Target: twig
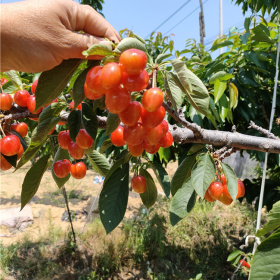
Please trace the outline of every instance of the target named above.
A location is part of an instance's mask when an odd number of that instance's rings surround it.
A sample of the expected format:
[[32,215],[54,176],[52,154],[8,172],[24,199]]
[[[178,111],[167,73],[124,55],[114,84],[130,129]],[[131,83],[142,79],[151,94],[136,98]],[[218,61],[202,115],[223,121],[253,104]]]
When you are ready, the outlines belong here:
[[280,140],[280,138],[276,136],[272,133],[265,129],[257,125],[251,120],[250,122],[250,126],[247,128],[252,129],[254,129],[265,135],[269,138],[271,139]]
[[230,148],[226,151],[220,156],[220,160],[222,160],[227,157],[236,152],[240,150],[241,149],[233,148],[234,147]]

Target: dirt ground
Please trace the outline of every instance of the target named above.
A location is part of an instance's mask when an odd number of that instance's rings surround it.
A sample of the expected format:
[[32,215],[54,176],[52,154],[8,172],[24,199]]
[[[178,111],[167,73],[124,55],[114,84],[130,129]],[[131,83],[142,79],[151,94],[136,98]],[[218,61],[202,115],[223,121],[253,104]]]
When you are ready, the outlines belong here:
[[[49,169],[44,175],[36,195],[34,196],[29,204],[31,207],[34,220],[32,226],[28,227],[22,232],[18,232],[12,235],[6,226],[0,226],[0,240],[4,246],[19,241],[27,235],[31,239],[35,241],[43,234],[47,231],[50,226],[50,220],[53,225],[57,225],[65,232],[69,226],[69,222],[61,220],[66,209],[62,192],[58,188],[53,179]],[[89,211],[91,203],[101,190],[102,183],[94,183],[94,178],[100,175],[89,169],[85,178],[78,180],[71,177],[66,184],[66,190],[69,197],[69,205],[71,211],[80,211],[73,223],[75,231],[81,231],[87,219],[87,214],[79,214],[84,210]],[[28,164],[14,173],[13,169],[0,173],[0,209],[15,207],[20,207],[21,186],[23,182],[26,173],[30,166]],[[142,203],[139,195],[134,192],[130,192],[129,196],[128,205],[125,217],[129,218],[136,214]],[[171,178],[177,168],[177,163],[170,163],[167,170]],[[161,195],[163,191],[156,179],[152,170],[149,172],[153,176]]]

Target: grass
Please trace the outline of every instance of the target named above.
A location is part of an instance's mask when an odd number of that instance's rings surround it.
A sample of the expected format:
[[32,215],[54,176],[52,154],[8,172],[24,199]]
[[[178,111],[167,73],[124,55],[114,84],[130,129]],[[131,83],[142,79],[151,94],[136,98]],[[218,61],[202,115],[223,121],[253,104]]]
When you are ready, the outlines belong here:
[[[200,200],[188,217],[173,227],[169,224],[168,209],[169,202],[165,199],[161,199],[148,213],[144,208],[139,210],[137,217],[133,220],[125,220],[121,226],[106,236],[105,231],[99,219],[94,220],[87,228],[86,232],[78,235],[77,247],[73,242],[71,232],[64,232],[51,222],[51,214],[48,220],[49,229],[38,242],[32,242],[26,237],[22,242],[5,247],[1,245],[0,249],[1,259],[1,267],[5,280],[7,276],[13,276],[17,279],[78,279],[82,280],[105,279],[151,279],[156,280],[167,279],[196,279],[196,275],[203,274],[201,279],[214,280],[229,279],[235,269],[226,260],[230,253],[244,243],[243,236],[254,232],[254,222],[256,214],[250,206],[236,202],[234,206],[225,207],[218,203],[213,205]],[[247,279],[241,277],[237,279]]]

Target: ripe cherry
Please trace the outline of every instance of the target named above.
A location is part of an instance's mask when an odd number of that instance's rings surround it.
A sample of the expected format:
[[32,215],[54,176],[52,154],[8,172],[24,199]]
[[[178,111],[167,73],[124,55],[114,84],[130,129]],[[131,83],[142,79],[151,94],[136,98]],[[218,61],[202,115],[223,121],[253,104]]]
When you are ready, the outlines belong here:
[[223,190],[224,190],[223,186],[221,182],[215,181],[216,182],[212,182],[209,186],[208,191],[210,195],[213,199],[219,199],[221,195],[222,193],[223,195]]
[[64,149],[68,149],[68,145],[70,144],[71,140],[70,135],[68,131],[61,131],[60,133],[59,131],[58,138],[58,142],[61,148]]
[[137,145],[129,145],[128,143],[128,150],[132,156],[137,157],[141,156],[144,150],[143,146],[142,148],[142,143],[141,143]]
[[[102,85],[101,82],[101,72],[103,67],[101,66],[95,66],[87,73],[86,80],[85,82],[87,86],[86,86],[88,90],[94,94],[94,99],[97,99],[101,97],[105,94],[106,90]],[[89,99],[91,99],[87,97],[88,96],[85,96]]]
[[233,201],[232,198],[227,197],[224,193],[222,193],[218,200],[224,204],[226,205],[230,205],[232,202]]
[[31,88],[31,92],[35,95],[35,91],[37,87],[38,81],[38,79],[34,80],[34,82],[32,84]]
[[65,159],[61,160],[58,160],[58,161],[54,163],[53,168],[55,175],[59,178],[63,178],[67,176],[70,172],[71,164],[69,160]]
[[167,148],[171,146],[173,142],[173,138],[172,134],[168,131],[163,138],[162,137],[158,143],[160,147]]
[[86,173],[86,166],[83,162],[79,162],[75,164],[73,164],[71,165],[70,170],[72,176],[76,179],[81,179],[85,177]]
[[138,145],[142,143],[145,137],[146,133],[146,128],[142,125],[143,124],[139,122],[133,126],[124,126],[123,137],[125,142],[129,145]]
[[240,260],[241,266],[244,266],[248,268],[249,269],[250,269],[250,265],[244,260]]
[[1,153],[0,156],[0,169],[3,171],[9,170],[12,166],[4,157]]
[[122,126],[118,126],[118,128],[112,132],[110,137],[111,139],[111,141],[113,145],[118,147],[126,145],[125,144],[125,142],[123,138],[123,134],[124,128]]
[[29,92],[25,90],[19,90],[21,91],[17,91],[14,96],[14,102],[20,106],[23,107],[27,107],[27,102],[30,96]]
[[207,192],[206,190],[204,197],[206,201],[211,202],[215,201],[215,200],[210,194],[207,188]]
[[17,154],[20,148],[21,143],[20,142],[19,138],[16,136],[11,134],[4,137],[0,140],[0,152],[4,155],[8,156],[12,156]]
[[71,157],[78,160],[79,159],[81,159],[84,155],[84,149],[80,148],[78,144],[73,142],[74,141],[71,141],[68,146],[68,151]]
[[118,63],[112,62],[110,62],[104,66],[101,72],[101,83],[104,89],[110,89],[119,86],[122,80],[122,71],[121,67]]
[[139,74],[145,69],[147,62],[147,58],[146,54],[142,51],[137,49],[128,49],[122,53],[120,57],[119,62],[122,66],[123,71],[127,73],[129,75],[135,75]]
[[143,146],[144,150],[150,154],[154,154],[157,153],[160,147],[158,144],[154,145],[151,145],[145,141],[142,142],[142,148]]
[[36,103],[35,96],[33,95],[29,97],[27,101],[27,106],[29,111],[34,114],[39,114],[43,109],[44,108],[40,108],[36,111],[35,112]]
[[122,87],[120,86],[109,90],[106,94],[105,99],[105,104],[110,113],[117,114],[122,112],[129,106],[130,102],[130,96],[129,92],[125,89]]
[[20,145],[20,148],[17,154],[17,160],[19,160],[22,156],[24,152],[23,147],[24,146]]
[[[69,106],[69,110],[73,110],[74,106],[74,101],[73,101],[71,102],[70,102]],[[81,102],[76,108],[77,110],[81,110],[82,109],[81,104]]]
[[165,136],[168,131],[169,127],[169,125],[167,121],[165,120],[163,120],[161,124],[163,133],[163,136]]
[[154,145],[158,144],[161,139],[162,139],[163,135],[163,130],[161,124],[153,128],[147,128],[147,131],[145,139],[150,145]]
[[244,196],[245,194],[245,190],[244,183],[240,180],[238,178],[237,183],[238,190],[237,197],[235,198],[239,198]]
[[26,123],[22,122],[20,123],[14,123],[11,125],[11,129],[19,133],[23,138],[26,137],[26,136],[28,132],[28,127]]
[[11,106],[12,108],[13,99],[10,94],[5,93],[1,93],[0,96],[0,109],[3,110],[10,110]]
[[1,86],[5,84],[8,80],[5,78],[1,78],[0,81]]
[[138,193],[144,193],[146,189],[146,179],[142,176],[138,175],[138,176],[133,177],[131,181],[131,185],[134,191]]
[[140,74],[136,75],[128,75],[127,73],[123,72],[122,84],[127,90],[131,92],[135,91],[139,91],[143,90],[148,87],[149,81],[149,75],[146,70],[143,70]]
[[138,121],[141,115],[141,105],[140,103],[136,101],[131,101],[133,102],[130,102],[127,108],[119,114],[120,119],[123,124],[128,126],[132,126],[136,124]]
[[91,147],[93,143],[93,139],[90,136],[85,129],[80,129],[80,130],[77,136],[76,137],[76,142],[79,146],[79,147],[83,149],[87,149]]
[[153,112],[155,111],[162,105],[163,101],[163,92],[158,88],[151,88],[146,91],[145,92],[142,98],[141,102],[143,107],[149,112]]
[[141,116],[142,122],[145,127],[153,128],[154,127],[158,126],[163,120],[165,116],[165,110],[161,105],[157,110],[153,112],[150,112],[146,111],[142,106]]

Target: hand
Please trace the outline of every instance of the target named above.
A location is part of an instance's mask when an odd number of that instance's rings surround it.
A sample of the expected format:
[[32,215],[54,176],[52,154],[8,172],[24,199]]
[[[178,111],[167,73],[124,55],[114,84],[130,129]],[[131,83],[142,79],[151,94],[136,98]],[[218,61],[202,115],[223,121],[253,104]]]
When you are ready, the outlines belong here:
[[[97,43],[107,43],[104,38],[116,42],[120,42],[120,37],[116,30],[97,12],[89,6],[85,5],[81,5],[71,0],[50,0],[46,1],[38,0],[28,0],[11,4],[1,4],[1,52],[1,72],[7,71],[11,69],[26,72],[41,72],[51,69],[61,63],[63,60],[73,58],[84,58],[82,51],[87,49],[91,45]],[[100,57],[89,57],[92,59],[100,59]],[[84,33],[79,33],[75,31],[84,31]]]

